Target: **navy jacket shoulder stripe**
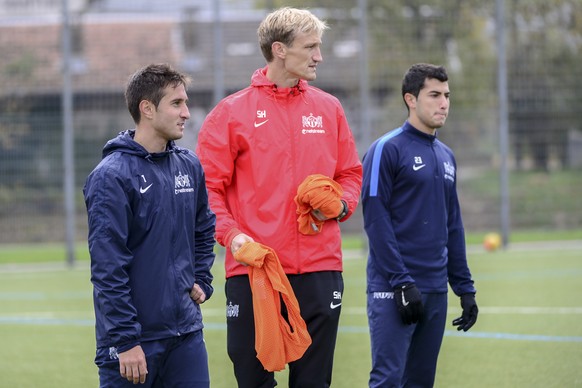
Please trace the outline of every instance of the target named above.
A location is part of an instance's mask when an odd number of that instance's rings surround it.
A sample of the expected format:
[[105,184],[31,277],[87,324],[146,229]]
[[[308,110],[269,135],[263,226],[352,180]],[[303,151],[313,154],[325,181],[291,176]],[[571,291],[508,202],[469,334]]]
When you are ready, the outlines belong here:
[[372,164],[371,170],[370,185],[370,189],[369,196],[373,197],[377,196],[380,164],[382,155],[382,150],[386,142],[399,134],[403,131],[402,126],[391,131],[378,140],[374,148]]

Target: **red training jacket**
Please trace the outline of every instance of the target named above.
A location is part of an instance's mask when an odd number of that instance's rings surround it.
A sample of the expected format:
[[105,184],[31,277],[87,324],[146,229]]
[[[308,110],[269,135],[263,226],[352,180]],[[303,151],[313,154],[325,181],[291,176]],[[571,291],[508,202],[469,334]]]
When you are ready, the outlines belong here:
[[310,174],[322,174],[332,178],[341,185],[344,191],[342,199],[348,204],[349,213],[342,221],[348,219],[358,203],[361,188],[362,168],[353,137],[340,102],[337,98],[301,80],[293,88],[279,88],[266,77],[266,67],[254,72],[250,86],[223,99],[209,114],[202,125],[196,150],[205,171],[211,209],[216,215],[216,240],[226,248],[226,277],[249,273],[246,268],[234,260],[229,248],[233,237],[242,232],[276,251],[286,274],[296,274],[328,270],[343,271],[340,229],[337,220],[328,220],[320,234],[302,235],[298,230],[295,196],[299,185]]

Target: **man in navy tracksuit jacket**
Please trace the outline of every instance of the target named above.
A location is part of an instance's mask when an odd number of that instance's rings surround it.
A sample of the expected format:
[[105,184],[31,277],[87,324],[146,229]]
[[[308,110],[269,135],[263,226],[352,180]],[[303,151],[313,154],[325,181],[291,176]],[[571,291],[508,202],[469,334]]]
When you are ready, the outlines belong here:
[[370,387],[431,387],[434,383],[437,360],[444,332],[447,310],[448,283],[456,295],[460,295],[463,315],[452,322],[460,330],[468,330],[476,321],[478,309],[475,300],[475,290],[466,257],[464,231],[456,188],[456,162],[452,150],[436,138],[436,130],[444,125],[449,109],[448,77],[444,68],[426,64],[417,64],[410,68],[403,80],[402,95],[409,111],[408,120],[400,127],[386,134],[371,145],[363,160],[364,174],[362,196],[364,225],[369,241],[369,252],[367,268],[367,301],[372,353],[372,367],[369,383]]
[[84,191],[89,223],[89,243],[96,324],[96,363],[99,368],[100,387],[121,387],[141,383],[146,386],[209,387],[208,359],[202,333],[203,325],[200,304],[212,295],[212,275],[215,217],[209,206],[203,171],[198,159],[192,151],[175,146],[174,141],[182,136],[185,121],[189,118],[185,86],[190,79],[166,65],[151,65],[136,72],[131,78],[126,91],[128,107],[136,123],[136,129],[123,132],[107,143],[103,150],[103,159],[87,179]]

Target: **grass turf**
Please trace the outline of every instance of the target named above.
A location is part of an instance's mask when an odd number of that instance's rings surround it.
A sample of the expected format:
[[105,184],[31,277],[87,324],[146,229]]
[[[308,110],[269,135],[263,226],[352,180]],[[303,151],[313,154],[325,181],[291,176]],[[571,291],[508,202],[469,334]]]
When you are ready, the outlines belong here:
[[[561,387],[582,385],[582,373],[579,368],[582,357],[582,303],[579,298],[582,293],[582,250],[576,247],[532,245],[529,250],[526,244],[517,249],[488,253],[481,250],[470,254],[470,264],[478,290],[477,299],[481,311],[476,325],[468,333],[457,333],[449,322],[461,313],[458,298],[450,294],[448,323],[438,365],[436,387]],[[0,336],[3,345],[0,349],[0,387],[84,387],[97,386],[97,370],[93,363],[94,351],[93,317],[88,265],[86,261],[69,270],[63,263],[31,265],[0,265]],[[365,260],[361,257],[345,260],[345,289],[332,385],[339,388],[366,387],[370,367],[369,342],[365,309]],[[226,348],[222,262],[217,261],[215,268],[215,295],[204,305],[205,337],[209,353],[212,387],[227,388],[236,386]],[[276,375],[280,386],[287,386],[285,371]]]
[[[45,243],[41,244],[0,244],[0,264],[11,263],[33,263],[65,261],[66,256],[66,248],[64,243]],[[521,230],[511,231],[509,240],[510,244],[515,243],[548,241],[559,241],[582,240],[582,229],[565,229],[561,230],[557,229],[550,230],[544,229],[536,229],[534,230]],[[365,238],[359,234],[343,234],[343,245],[344,249],[362,249],[365,245]],[[81,242],[76,244],[74,251],[75,259],[81,262],[89,260],[89,252],[86,242]],[[488,232],[466,233],[466,243],[469,245],[481,245],[484,237]],[[217,252],[222,248],[217,248]]]

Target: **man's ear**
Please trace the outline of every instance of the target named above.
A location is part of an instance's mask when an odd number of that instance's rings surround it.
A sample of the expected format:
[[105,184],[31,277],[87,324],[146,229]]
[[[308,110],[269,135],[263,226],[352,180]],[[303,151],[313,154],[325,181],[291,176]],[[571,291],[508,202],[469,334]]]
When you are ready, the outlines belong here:
[[151,119],[153,116],[154,111],[156,110],[155,107],[152,102],[151,102],[147,100],[142,100],[139,105],[142,119],[143,118]]
[[411,109],[416,108],[416,103],[417,99],[416,98],[413,94],[409,93],[407,93],[404,95],[404,99],[410,110]]
[[271,47],[273,55],[278,58],[283,59],[285,58],[286,54],[286,47],[283,43],[276,41],[275,43],[274,41]]

